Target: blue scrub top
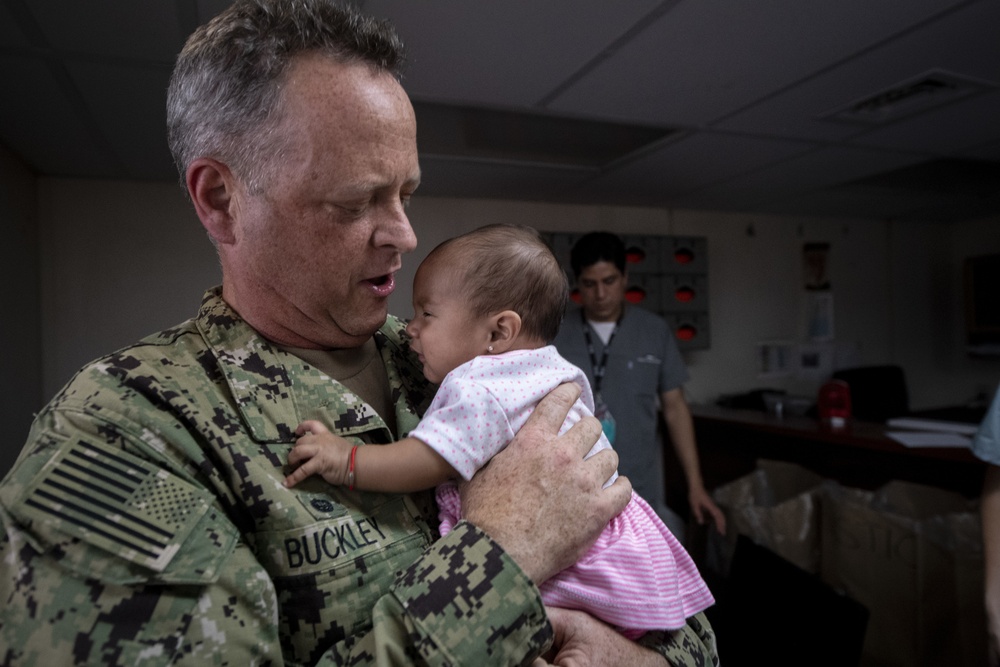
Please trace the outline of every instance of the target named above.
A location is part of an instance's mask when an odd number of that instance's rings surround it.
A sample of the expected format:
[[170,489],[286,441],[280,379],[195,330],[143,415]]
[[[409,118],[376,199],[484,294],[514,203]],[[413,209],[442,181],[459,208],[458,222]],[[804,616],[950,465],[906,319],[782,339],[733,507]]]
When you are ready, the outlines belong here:
[[979,427],[972,444],[972,452],[982,460],[994,465],[1000,466],[1000,387],[998,387],[991,405]]
[[[658,394],[681,386],[689,377],[674,337],[663,318],[643,309],[627,305],[611,344],[601,390],[602,396],[615,421],[615,439],[612,445],[619,455],[619,471],[630,479],[634,489],[655,508],[665,505],[665,481],[662,442],[657,438]],[[583,331],[585,325],[579,308],[567,312],[558,335],[553,342],[561,355],[584,371],[593,388],[593,367]],[[604,355],[604,345],[599,336],[590,330],[597,361]]]

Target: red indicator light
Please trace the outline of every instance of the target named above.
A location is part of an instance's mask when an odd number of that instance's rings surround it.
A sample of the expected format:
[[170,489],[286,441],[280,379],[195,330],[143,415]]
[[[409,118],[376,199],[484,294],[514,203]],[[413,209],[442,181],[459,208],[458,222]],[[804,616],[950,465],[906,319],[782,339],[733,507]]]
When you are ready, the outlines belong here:
[[646,294],[645,290],[639,287],[629,287],[625,293],[625,298],[629,303],[636,304],[640,303],[646,298]]
[[676,331],[676,335],[679,340],[685,341],[689,341],[695,338],[697,334],[696,328],[691,325],[686,324],[678,327]]
[[683,302],[687,303],[693,300],[695,296],[695,293],[693,289],[685,286],[686,287],[681,287],[675,290],[674,296],[677,301]]
[[680,248],[674,251],[674,258],[677,263],[682,264],[688,264],[694,260],[694,254],[692,250],[688,248]]

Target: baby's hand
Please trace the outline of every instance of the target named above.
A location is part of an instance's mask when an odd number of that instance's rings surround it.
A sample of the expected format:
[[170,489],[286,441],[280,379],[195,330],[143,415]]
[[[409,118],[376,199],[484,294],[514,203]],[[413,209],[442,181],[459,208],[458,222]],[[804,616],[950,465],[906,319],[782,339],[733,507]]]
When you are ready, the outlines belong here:
[[289,454],[288,464],[296,468],[284,479],[284,485],[290,488],[311,475],[320,474],[328,483],[336,485],[346,485],[348,481],[349,462],[352,445],[344,439],[331,433],[322,423],[314,420],[308,420],[300,423],[295,432],[299,437]]

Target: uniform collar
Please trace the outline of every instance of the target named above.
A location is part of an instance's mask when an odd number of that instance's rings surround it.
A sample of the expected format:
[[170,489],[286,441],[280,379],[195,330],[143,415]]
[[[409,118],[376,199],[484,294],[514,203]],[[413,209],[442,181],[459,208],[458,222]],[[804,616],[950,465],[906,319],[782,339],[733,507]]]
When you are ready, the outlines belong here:
[[[254,439],[263,443],[287,443],[295,440],[294,429],[304,419],[320,419],[344,437],[378,430],[371,438],[389,441],[391,435],[382,419],[341,384],[294,355],[282,351],[261,336],[222,299],[220,286],[206,292],[196,322],[199,332],[211,350],[245,424]],[[409,432],[416,424],[433,395],[433,388],[424,380],[420,368],[401,335],[403,324],[391,316],[374,337],[385,363],[397,414],[397,424],[401,435]]]

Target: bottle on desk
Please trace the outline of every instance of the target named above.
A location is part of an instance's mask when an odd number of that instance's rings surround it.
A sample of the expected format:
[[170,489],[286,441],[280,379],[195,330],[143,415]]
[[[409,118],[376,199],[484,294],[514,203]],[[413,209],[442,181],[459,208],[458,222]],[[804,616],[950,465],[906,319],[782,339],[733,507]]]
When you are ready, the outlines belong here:
[[842,380],[830,380],[821,386],[818,396],[817,405],[817,410],[820,420],[832,428],[843,428],[846,424],[851,415],[851,400],[849,384]]

